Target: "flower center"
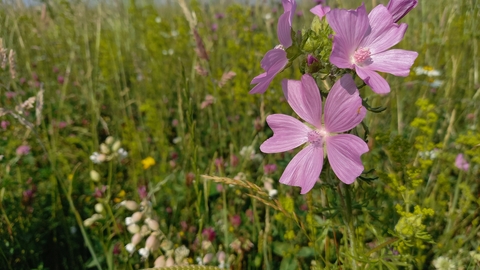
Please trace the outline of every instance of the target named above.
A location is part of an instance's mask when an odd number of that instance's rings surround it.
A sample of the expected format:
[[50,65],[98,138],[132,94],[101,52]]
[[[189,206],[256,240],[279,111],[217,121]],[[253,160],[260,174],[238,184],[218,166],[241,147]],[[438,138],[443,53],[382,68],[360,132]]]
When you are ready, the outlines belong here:
[[277,45],[273,48],[275,49],[278,49],[285,50],[283,45],[281,44]]
[[323,147],[324,138],[326,135],[327,134],[323,131],[317,130],[312,130],[314,131],[310,131],[307,136],[308,138],[308,142],[311,144],[315,147]]
[[353,56],[353,60],[355,64],[360,65],[367,65],[371,63],[372,61],[371,57],[371,53],[369,49],[367,48],[360,48],[356,50]]

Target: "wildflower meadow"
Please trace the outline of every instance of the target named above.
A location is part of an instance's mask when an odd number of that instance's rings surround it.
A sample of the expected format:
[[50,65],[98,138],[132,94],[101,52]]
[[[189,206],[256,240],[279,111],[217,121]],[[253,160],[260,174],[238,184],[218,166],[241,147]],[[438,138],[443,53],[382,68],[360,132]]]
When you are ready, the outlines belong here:
[[480,2],[476,0],[267,0],[245,1],[211,0],[105,0],[93,1],[45,0],[36,2],[2,1],[0,10],[0,269],[263,269],[268,270],[331,269],[480,269]]

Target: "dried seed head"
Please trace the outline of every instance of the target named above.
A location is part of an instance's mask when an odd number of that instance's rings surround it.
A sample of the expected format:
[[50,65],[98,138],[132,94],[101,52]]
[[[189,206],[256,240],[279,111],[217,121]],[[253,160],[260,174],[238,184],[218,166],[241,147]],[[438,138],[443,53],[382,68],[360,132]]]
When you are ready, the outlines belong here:
[[16,77],[16,69],[15,52],[12,50],[10,50],[8,58],[10,71],[11,79],[15,79]]
[[196,44],[196,48],[195,50],[197,54],[200,59],[209,60],[208,54],[207,54],[203,40],[196,29],[193,30],[194,37]]

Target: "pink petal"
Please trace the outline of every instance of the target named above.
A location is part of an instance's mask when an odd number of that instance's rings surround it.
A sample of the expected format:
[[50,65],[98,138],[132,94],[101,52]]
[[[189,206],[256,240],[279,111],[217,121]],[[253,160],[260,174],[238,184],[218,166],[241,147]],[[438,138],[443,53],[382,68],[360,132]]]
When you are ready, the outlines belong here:
[[364,68],[392,74],[396,76],[401,76],[405,77],[409,75],[410,69],[418,55],[418,53],[414,51],[410,51],[398,49],[393,49],[377,54],[371,56],[372,63]]
[[281,49],[270,49],[265,55],[261,61],[261,67],[266,71],[267,71],[273,66],[277,63],[286,59],[287,59],[287,55],[285,51]]
[[260,150],[265,153],[275,153],[288,151],[293,149],[307,142],[308,138],[307,136],[311,129],[304,124],[298,120],[290,116],[282,114],[274,114],[268,116],[266,120],[271,129],[273,130],[274,134],[271,138],[267,139],[260,147]]
[[300,151],[290,162],[287,166],[281,177],[279,181],[280,183],[292,186],[296,186],[301,187],[301,194],[304,194],[308,192],[312,189],[319,177],[323,166],[323,148],[318,147],[314,147],[310,145]]
[[284,9],[284,13],[288,12],[295,13],[297,5],[295,0],[282,0],[282,4]]
[[385,51],[398,43],[402,40],[407,29],[407,24],[401,24],[399,25],[393,22],[392,15],[388,11],[383,5],[379,5],[373,9],[368,16],[371,29],[370,33],[363,39],[359,46],[362,47],[369,48],[371,53],[373,54]]
[[346,184],[350,184],[354,182],[359,175],[363,172],[364,168],[360,156],[369,150],[367,145],[363,140],[356,136],[349,134],[341,134],[326,138],[327,155],[329,162],[333,170],[339,179]]
[[388,83],[384,78],[374,71],[369,69],[370,68],[364,68],[356,66],[355,70],[356,70],[357,74],[366,84],[370,86],[372,90],[376,93],[381,94],[389,93],[390,91],[390,87]]
[[[336,34],[334,38],[334,44],[341,41],[341,45],[348,55],[344,56],[349,59],[357,48],[369,28],[368,18],[364,4],[363,3],[360,7],[355,10],[335,9],[332,10],[326,14],[327,19],[329,24]],[[341,40],[337,40],[337,37],[341,37]]]
[[354,69],[354,66],[352,62],[351,56],[353,55],[356,48],[350,44],[346,41],[345,41],[343,37],[339,36],[335,36],[334,39],[332,50],[331,54],[329,59],[331,63],[340,68],[345,68]]
[[390,0],[387,6],[388,11],[392,14],[394,22],[398,21],[406,15],[409,11],[417,6],[418,2],[417,0]]
[[277,35],[280,42],[284,47],[284,48],[288,48],[292,45],[291,30],[292,29],[291,24],[291,14],[290,12],[286,12],[279,17],[277,28]]
[[282,83],[283,92],[287,101],[294,111],[304,120],[318,128],[321,128],[322,108],[322,103],[320,93],[315,81],[310,75],[306,74],[302,76],[301,81],[291,80],[283,80]]
[[316,6],[311,9],[310,8],[310,12],[319,17],[319,19],[321,19],[330,11],[330,7],[328,6],[323,7],[321,4]]
[[345,74],[342,78],[335,83],[328,95],[325,106],[325,127],[328,132],[337,132],[335,133],[345,132],[352,129],[362,121],[366,114],[366,110],[362,105],[362,101],[354,81],[350,74]]
[[259,75],[252,79],[251,84],[258,84],[248,93],[252,94],[259,93],[264,93],[267,89],[269,85],[276,75],[283,70],[288,63],[288,59],[286,57],[286,51],[279,49],[273,49],[269,51],[264,57],[261,62],[262,66],[266,71],[266,72]]

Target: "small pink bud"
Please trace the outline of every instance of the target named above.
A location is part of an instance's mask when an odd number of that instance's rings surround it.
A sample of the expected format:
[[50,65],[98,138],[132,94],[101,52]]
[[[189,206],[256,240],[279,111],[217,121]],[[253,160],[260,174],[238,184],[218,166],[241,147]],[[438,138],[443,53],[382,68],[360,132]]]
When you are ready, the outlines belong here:
[[165,256],[162,255],[160,256],[156,259],[154,263],[154,267],[165,267],[166,265],[166,261]]
[[159,248],[159,242],[156,234],[154,233],[152,233],[147,239],[146,241],[145,248],[150,249],[148,250],[153,251]]
[[175,264],[175,263],[174,259],[170,256],[170,258],[169,256],[166,262],[166,266],[165,264],[166,267],[174,266]]
[[138,209],[138,203],[134,202],[136,201],[129,200],[125,200],[127,201],[123,201],[119,204],[126,207],[124,208],[126,208],[131,211],[134,211]]
[[138,232],[134,234],[131,239],[131,243],[134,247],[135,246],[141,241],[143,237],[142,236],[139,232]]

